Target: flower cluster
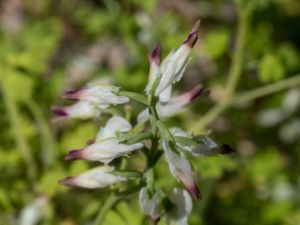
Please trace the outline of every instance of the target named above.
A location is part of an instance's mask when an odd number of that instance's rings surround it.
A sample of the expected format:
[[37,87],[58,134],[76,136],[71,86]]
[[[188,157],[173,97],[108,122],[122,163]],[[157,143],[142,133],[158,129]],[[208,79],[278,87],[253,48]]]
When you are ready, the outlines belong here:
[[[177,50],[173,50],[161,61],[161,48],[158,44],[148,57],[150,62],[149,81],[145,90],[145,95],[125,91],[121,91],[119,87],[97,83],[90,84],[84,89],[66,92],[63,97],[69,99],[78,100],[74,105],[65,107],[54,107],[53,111],[58,118],[99,118],[101,114],[109,112],[113,114],[104,127],[100,128],[94,142],[85,147],[70,151],[64,160],[80,160],[99,161],[102,165],[76,176],[60,180],[61,184],[72,187],[95,188],[103,188],[119,182],[124,182],[130,179],[137,179],[140,191],[139,196],[141,209],[155,224],[164,214],[168,224],[187,224],[188,217],[192,209],[192,199],[198,200],[201,196],[195,177],[195,173],[186,155],[190,154],[195,157],[231,153],[232,149],[227,145],[219,145],[208,137],[190,135],[179,128],[168,128],[162,120],[184,111],[185,106],[208,91],[200,85],[185,93],[178,96],[172,96],[172,85],[181,80],[189,59],[189,55],[198,38],[199,21],[197,22],[183,44]],[[164,156],[170,171],[177,181],[182,183],[186,190],[175,187],[169,197],[157,186],[153,170],[161,156]],[[131,99],[145,105],[145,109],[137,115],[137,122],[134,127],[126,120],[124,116],[116,115],[107,109],[118,104],[126,104]],[[141,150],[146,158],[144,171],[127,171],[123,168],[115,169],[114,159],[126,156],[137,150]]]

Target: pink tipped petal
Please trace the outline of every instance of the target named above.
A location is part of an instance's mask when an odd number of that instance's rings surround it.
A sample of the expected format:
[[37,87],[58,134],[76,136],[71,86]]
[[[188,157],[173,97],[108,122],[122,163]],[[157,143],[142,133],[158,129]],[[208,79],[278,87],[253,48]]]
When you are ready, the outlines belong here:
[[150,52],[149,59],[151,63],[155,63],[156,65],[160,65],[161,61],[161,47],[158,43],[157,45],[151,53]]
[[84,159],[83,156],[83,149],[78,149],[80,150],[73,150],[68,153],[68,155],[64,157],[64,160],[79,160]]
[[200,20],[198,20],[195,24],[192,30],[185,41],[184,40],[184,44],[188,45],[189,47],[193,48],[193,47],[195,44],[198,38],[198,33],[200,24]]
[[63,94],[63,98],[70,99],[79,99],[80,92],[83,90],[79,89],[77,90],[73,90],[67,91]]
[[75,183],[75,177],[69,177],[59,180],[59,184],[70,187],[77,187],[77,185]]
[[206,91],[203,86],[200,86],[196,87],[189,92],[190,96],[189,95],[190,99],[190,102],[194,100],[198,97],[200,96]]
[[184,171],[179,170],[178,173],[179,178],[186,188],[187,190],[193,198],[194,200],[198,200],[202,198],[201,194],[198,188],[194,179],[193,178],[192,174],[190,174]]
[[203,87],[204,86],[198,86],[185,93],[170,100],[170,103],[175,103],[179,104],[183,106],[191,102],[196,99],[196,98],[200,96],[206,91]]
[[53,114],[54,114],[58,117],[67,117],[68,115],[68,113],[67,113],[65,108],[63,107],[54,106],[53,108],[52,106],[52,110]]

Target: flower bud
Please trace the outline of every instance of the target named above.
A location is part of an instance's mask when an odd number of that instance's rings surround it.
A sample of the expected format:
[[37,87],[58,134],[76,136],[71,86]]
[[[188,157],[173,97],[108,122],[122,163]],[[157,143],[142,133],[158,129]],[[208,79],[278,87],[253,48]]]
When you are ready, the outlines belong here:
[[202,197],[201,196],[200,192],[193,177],[193,173],[192,168],[189,162],[186,158],[184,154],[181,152],[178,154],[174,152],[171,150],[167,140],[163,140],[162,144],[166,159],[168,163],[170,172],[176,179],[181,181],[183,183],[187,190],[190,194],[195,200],[197,200]]
[[87,171],[77,176],[73,177],[68,177],[59,181],[60,184],[71,187],[79,187],[91,189],[98,188],[102,188],[113,184],[117,182],[124,181],[126,181],[126,178],[119,176],[113,175],[112,172],[114,171],[114,167],[106,166],[107,165],[99,167]]
[[58,107],[56,106],[52,108],[52,112],[55,114],[57,119],[62,119],[75,118],[86,119],[90,118],[99,117],[100,115],[100,110],[93,104],[88,101],[83,101],[80,101],[70,106],[64,107]]
[[190,195],[184,190],[178,188],[174,188],[172,194],[171,199],[175,207],[169,212],[167,213],[166,217],[166,221],[168,225],[174,225],[172,224],[183,225],[188,225],[188,218],[192,211],[193,204]]
[[161,48],[159,44],[155,47],[155,48],[151,53],[149,56],[150,66],[150,68],[148,82],[145,92],[146,91],[147,94],[149,94],[152,88],[153,84],[155,81],[160,75],[160,70],[161,52]]
[[[159,102],[156,105],[156,109],[158,113],[159,117],[164,118],[172,117],[173,116],[184,111],[184,106],[191,102],[201,95],[205,92],[205,90],[202,86],[198,86],[193,89],[181,95],[171,99],[168,103],[164,105]],[[149,109],[147,108],[141,112],[138,116],[138,122],[145,122],[149,120]]]
[[161,64],[161,71],[162,76],[159,84],[156,89],[155,96],[159,96],[160,101],[164,103],[168,102],[170,98],[171,88],[172,84],[181,80],[187,64],[189,54],[192,48],[195,44],[198,38],[198,32],[200,21],[197,22],[190,33],[187,38],[184,42],[176,51],[172,51]]
[[154,193],[152,197],[150,197],[147,191],[147,187],[143,187],[140,191],[139,195],[139,199],[140,207],[142,211],[145,215],[148,215],[155,225],[159,221],[160,215],[160,211],[159,207],[160,199],[159,192],[157,191]]
[[96,103],[99,108],[103,109],[107,108],[111,105],[123,104],[129,102],[129,98],[124,96],[119,96],[115,94],[115,93],[119,91],[119,87],[112,86],[106,85],[102,85],[97,83],[95,84],[90,84],[87,88],[79,90],[72,91],[68,91],[64,93],[63,97],[69,99],[83,100],[88,101],[94,103]]
[[137,143],[129,145],[125,144],[120,144],[116,136],[116,132],[127,132],[132,128],[130,123],[121,117],[117,116],[114,116],[108,120],[106,125],[100,129],[97,135],[96,139],[94,143],[89,145],[84,148],[70,151],[64,159],[67,160],[83,160],[98,161],[102,162],[106,164],[110,162],[114,159],[127,154],[140,148],[144,145],[141,143]]

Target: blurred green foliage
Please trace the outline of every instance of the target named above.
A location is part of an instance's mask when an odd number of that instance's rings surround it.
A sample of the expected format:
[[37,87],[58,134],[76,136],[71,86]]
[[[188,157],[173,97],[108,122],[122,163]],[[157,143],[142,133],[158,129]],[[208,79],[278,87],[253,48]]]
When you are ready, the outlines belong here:
[[[59,1],[49,0],[3,0],[1,4],[0,59],[0,116],[1,133],[0,138],[0,225],[18,224],[24,209],[40,196],[46,197],[47,201],[39,224],[91,224],[106,198],[108,190],[72,190],[58,185],[57,180],[68,175],[74,175],[92,166],[85,162],[66,163],[62,160],[67,151],[84,146],[89,139],[93,139],[97,131],[104,121],[79,121],[53,122],[50,107],[64,102],[59,97],[64,90],[78,87],[93,79],[108,77],[127,90],[143,91],[147,82],[148,66],[147,55],[158,41],[163,47],[164,55],[173,48],[179,46],[197,18],[202,17],[201,38],[193,53],[193,59],[186,72],[183,82],[177,86],[178,91],[186,90],[201,82],[211,89],[211,97],[202,99],[192,105],[186,113],[168,121],[170,126],[181,126],[188,128],[210,108],[214,105],[222,93],[234,49],[239,12],[251,13],[251,21],[246,38],[242,77],[238,87],[238,93],[269,83],[278,82],[300,72],[300,2],[296,0],[257,0],[253,1],[239,0],[234,1],[206,0],[201,1],[139,0],[120,1],[114,0]],[[200,188],[204,197],[200,202],[195,202],[193,213],[190,219],[190,224],[223,224],[238,225],[251,224],[272,225],[281,224],[294,225],[300,222],[300,181],[299,172],[300,158],[299,85],[293,100],[289,100],[289,113],[282,113],[288,107],[283,102],[289,92],[285,91],[256,100],[251,104],[246,104],[230,110],[210,126],[212,136],[220,142],[228,143],[237,149],[237,153],[231,157],[198,158],[193,160]],[[119,204],[107,214],[104,224],[110,225],[121,224],[145,224],[147,219],[140,213],[136,195]],[[164,190],[170,190],[176,181],[168,175],[166,162],[156,172]],[[266,125],[259,115],[275,107],[279,119],[275,119]],[[143,157],[138,154],[131,161],[132,167],[143,168]],[[270,113],[265,118],[275,115]],[[163,220],[158,224],[165,224]]]

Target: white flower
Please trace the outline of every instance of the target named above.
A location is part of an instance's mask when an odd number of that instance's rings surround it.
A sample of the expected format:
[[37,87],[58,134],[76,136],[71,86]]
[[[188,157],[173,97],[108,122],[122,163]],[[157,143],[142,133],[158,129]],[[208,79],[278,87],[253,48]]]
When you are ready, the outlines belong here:
[[[201,156],[214,156],[220,154],[228,154],[233,152],[234,151],[230,146],[225,144],[221,145],[219,145],[210,138],[208,137],[202,137],[201,139],[201,143],[199,142],[198,144],[192,145],[184,145],[180,143],[175,143],[177,144],[179,148],[189,152],[194,156],[196,157]],[[189,138],[189,135],[185,132],[179,128],[170,128],[170,131],[173,136],[188,138]]]
[[184,190],[178,188],[174,188],[173,191],[171,200],[175,206],[175,208],[169,212],[168,212],[166,216],[167,224],[170,225],[188,225],[188,218],[191,213],[193,205],[192,200],[189,194]]
[[[155,63],[155,60],[150,61],[151,65],[150,67],[149,82],[146,90],[148,94],[151,89],[155,79],[161,76],[160,81],[155,91],[155,96],[159,96],[159,100],[163,103],[167,103],[169,100],[171,95],[172,85],[174,83],[180,81],[185,70],[187,63],[189,54],[191,50],[196,42],[198,38],[198,32],[200,21],[198,21],[194,26],[187,38],[184,42],[176,51],[172,50],[169,54],[163,61],[160,67],[158,63]],[[160,54],[160,48],[156,47],[151,55],[154,55],[153,59],[157,59]]]
[[84,100],[80,101],[79,101],[74,104],[70,106],[62,107],[53,107],[52,109],[53,113],[57,116],[55,117],[61,119],[70,118],[75,118],[86,119],[90,118],[99,117],[101,112],[96,106],[96,105],[88,101]]
[[98,167],[87,171],[77,176],[73,177],[68,177],[64,179],[59,181],[60,184],[71,187],[79,187],[86,188],[90,189],[101,188],[114,184],[114,183],[127,180],[125,177],[119,176],[112,174],[113,170],[114,172],[114,167],[113,167],[105,165],[104,166]]
[[132,127],[130,123],[121,117],[117,116],[114,116],[110,119],[109,119],[105,127],[101,128],[97,135],[96,139],[94,143],[82,149],[70,151],[68,155],[63,159],[68,160],[76,160],[81,159],[95,161],[99,161],[107,164],[114,159],[127,154],[140,148],[144,145],[141,143],[137,143],[129,145],[119,143],[118,139],[116,136],[116,132],[125,132],[129,131]]
[[160,211],[159,207],[160,199],[159,192],[157,191],[154,193],[152,197],[150,197],[147,191],[147,189],[148,188],[144,187],[140,190],[139,195],[139,201],[141,210],[144,214],[149,216],[153,221],[155,221],[159,220],[160,216]]
[[19,225],[34,225],[38,224],[45,214],[46,207],[48,203],[48,199],[47,198],[42,196],[37,198],[31,203],[24,208],[21,212],[20,221]]
[[[159,116],[160,117],[164,119],[165,118],[171,117],[184,111],[184,106],[191,102],[203,93],[206,90],[201,86],[197,86],[191,90],[179,96],[172,98],[167,104],[163,104],[159,101],[156,105],[156,109]],[[138,122],[145,122],[149,120],[149,110],[150,109],[146,108],[139,114],[137,118]]]
[[111,105],[123,104],[129,102],[129,98],[124,96],[119,96],[115,94],[119,91],[119,87],[112,86],[108,85],[104,85],[99,83],[90,83],[87,88],[79,90],[65,92],[64,97],[64,98],[80,100],[85,100],[94,103],[96,103],[99,108],[101,109],[105,109],[107,108]]
[[162,144],[165,155],[169,168],[170,172],[176,179],[181,181],[194,199],[199,199],[201,196],[195,181],[193,177],[193,173],[192,168],[189,162],[185,156],[183,152],[181,152],[178,154],[171,150],[171,149],[167,140],[163,140]]

